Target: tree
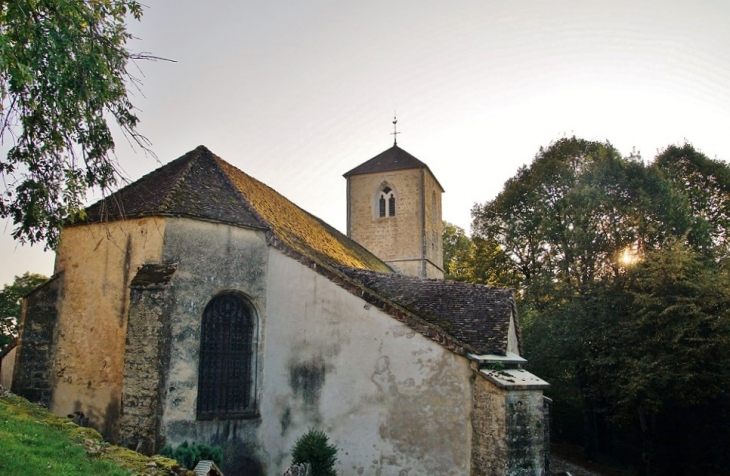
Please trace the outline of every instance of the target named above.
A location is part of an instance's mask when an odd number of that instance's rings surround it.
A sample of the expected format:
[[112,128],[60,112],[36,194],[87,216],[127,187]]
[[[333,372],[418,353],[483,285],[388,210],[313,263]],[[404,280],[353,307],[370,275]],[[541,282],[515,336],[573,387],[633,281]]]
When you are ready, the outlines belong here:
[[642,450],[643,474],[725,474],[730,463],[730,432],[726,429],[730,423],[730,400],[726,392],[730,381],[730,273],[718,262],[691,248],[679,237],[667,241],[661,249],[654,250],[628,272],[618,296],[603,296],[603,315],[588,313],[601,330],[585,329],[583,336],[590,336],[596,346],[594,354],[584,360],[586,390],[605,403],[604,411],[611,424],[625,439],[633,434]]
[[449,222],[444,221],[442,234],[443,242],[443,255],[444,273],[447,279],[455,279],[453,269],[457,262],[464,260],[465,256],[469,254],[471,247],[471,240],[466,234],[465,230]]
[[503,262],[510,272],[519,276],[519,283],[532,303],[540,308],[546,305],[546,298],[564,293],[576,295],[596,281],[606,276],[615,276],[622,271],[617,257],[626,251],[643,252],[659,246],[669,236],[680,236],[692,228],[685,200],[675,192],[657,169],[644,166],[638,157],[623,158],[610,143],[593,142],[573,137],[559,140],[546,149],[541,149],[530,166],[521,168],[515,177],[510,179],[496,198],[472,209],[474,237],[498,244],[508,258]]
[[609,144],[565,137],[539,152],[530,166],[522,167],[493,200],[473,207],[472,243],[486,242],[482,259],[473,258],[464,276],[478,283],[480,263],[490,263],[492,280],[514,275],[522,326],[522,335],[530,368],[552,383],[554,429],[586,446],[593,456],[603,453],[623,456],[640,469],[641,474],[728,474],[730,447],[730,401],[725,390],[730,384],[730,275],[726,263],[728,243],[726,237],[730,205],[730,169],[723,163],[711,161],[690,146],[666,148],[649,166],[635,156],[623,157]]
[[730,168],[726,163],[710,159],[686,142],[683,146],[669,146],[659,153],[653,163],[666,176],[677,193],[684,197],[693,217],[692,233],[707,234],[712,243],[705,243],[706,248],[712,246],[722,257],[728,256],[730,249],[730,183]]
[[6,284],[0,292],[0,349],[4,348],[10,342],[17,336],[17,326],[20,318],[22,297],[49,279],[44,275],[26,273],[21,276],[15,276],[13,284],[9,285]]
[[137,21],[142,17],[142,5],[136,0],[14,0],[0,3],[0,140],[11,140],[12,145],[6,157],[0,161],[0,174],[6,187],[0,200],[0,217],[13,219],[13,237],[21,242],[45,242],[47,248],[55,248],[59,231],[65,220],[78,217],[87,190],[96,187],[105,192],[116,183],[117,173],[113,156],[114,141],[107,119],[112,117],[123,133],[145,149],[148,141],[137,132],[138,121],[127,89],[138,82],[127,70],[128,61],[151,56],[132,53],[124,46],[131,37],[124,22],[129,15]]

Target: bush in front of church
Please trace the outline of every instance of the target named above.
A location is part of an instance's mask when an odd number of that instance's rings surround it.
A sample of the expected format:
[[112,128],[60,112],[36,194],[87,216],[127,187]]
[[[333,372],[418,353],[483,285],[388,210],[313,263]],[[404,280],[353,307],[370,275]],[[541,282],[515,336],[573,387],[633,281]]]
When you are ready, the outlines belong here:
[[221,466],[222,462],[222,450],[220,446],[212,446],[205,443],[194,443],[190,444],[186,441],[173,450],[172,446],[167,443],[160,453],[163,456],[176,460],[184,467],[191,470],[195,468],[199,461],[204,460],[212,460],[217,466]]
[[308,432],[298,438],[291,450],[293,464],[299,464],[310,463],[313,476],[336,476],[337,473],[334,466],[337,461],[337,454],[338,448],[334,445],[329,444],[329,438],[323,431],[310,428]]

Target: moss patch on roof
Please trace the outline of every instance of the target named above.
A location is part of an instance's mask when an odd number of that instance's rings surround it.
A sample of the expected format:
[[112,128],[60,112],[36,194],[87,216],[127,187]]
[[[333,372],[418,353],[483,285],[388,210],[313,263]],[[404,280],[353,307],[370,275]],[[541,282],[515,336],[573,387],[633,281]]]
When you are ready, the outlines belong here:
[[94,222],[150,216],[166,216],[189,217],[240,226],[270,230],[283,245],[317,263],[336,267],[343,266],[387,272],[393,272],[392,268],[361,246],[321,220],[300,208],[272,189],[218,157],[202,145],[194,150],[152,172],[87,208],[85,222]]
[[271,188],[253,178],[218,157],[218,164],[258,216],[270,225],[273,232],[284,244],[319,263],[332,265],[374,270],[384,272],[393,272],[390,267],[364,248],[323,221],[300,208]]

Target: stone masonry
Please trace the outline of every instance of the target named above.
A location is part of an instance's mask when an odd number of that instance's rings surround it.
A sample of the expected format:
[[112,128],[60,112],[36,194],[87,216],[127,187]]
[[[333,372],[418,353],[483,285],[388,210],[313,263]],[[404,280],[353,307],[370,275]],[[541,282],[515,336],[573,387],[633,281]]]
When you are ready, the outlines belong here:
[[54,376],[52,371],[55,356],[58,321],[57,299],[61,291],[62,281],[58,275],[40,287],[35,289],[24,301],[25,308],[22,315],[33,315],[34,319],[30,321],[22,320],[20,326],[21,344],[18,348],[12,391],[31,401],[36,402],[48,407],[52,398]]

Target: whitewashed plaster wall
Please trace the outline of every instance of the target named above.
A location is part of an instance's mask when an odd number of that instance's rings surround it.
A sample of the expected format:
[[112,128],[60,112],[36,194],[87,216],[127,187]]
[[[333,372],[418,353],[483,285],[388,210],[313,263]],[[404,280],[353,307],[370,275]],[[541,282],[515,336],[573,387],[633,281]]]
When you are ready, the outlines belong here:
[[262,444],[269,459],[266,465],[269,475],[281,474],[290,462],[289,452],[296,439],[311,427],[324,430],[338,447],[339,474],[396,475],[468,475],[470,470],[471,412],[471,373],[467,360],[448,351],[310,269],[270,247],[267,281],[266,333],[263,342],[262,421],[261,430]]
[[169,367],[163,370],[165,390],[161,429],[167,441],[175,446],[185,441],[205,442],[222,446],[224,453],[223,472],[228,475],[244,474],[259,475],[262,450],[259,444],[260,418],[199,421],[196,416],[200,335],[203,311],[210,300],[220,293],[232,291],[244,294],[256,308],[257,326],[254,345],[259,348],[257,381],[259,385],[257,401],[261,400],[260,386],[263,360],[260,354],[263,347],[259,344],[264,332],[267,303],[266,288],[266,274],[268,251],[264,232],[181,218],[167,220],[163,254],[165,263],[177,263],[177,270],[169,289],[171,329]]

